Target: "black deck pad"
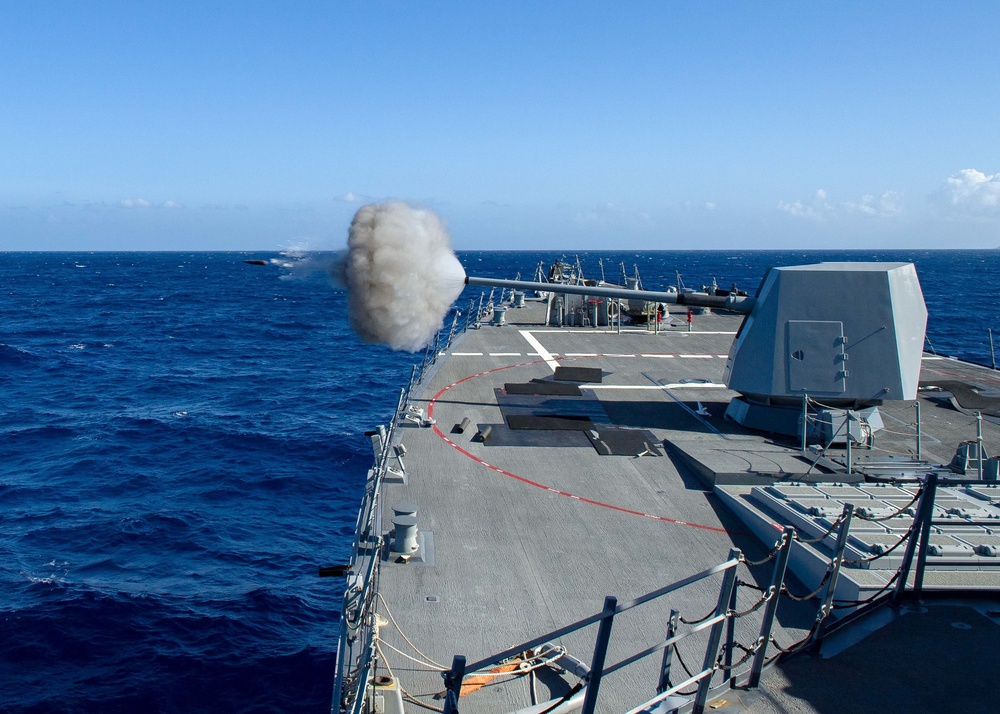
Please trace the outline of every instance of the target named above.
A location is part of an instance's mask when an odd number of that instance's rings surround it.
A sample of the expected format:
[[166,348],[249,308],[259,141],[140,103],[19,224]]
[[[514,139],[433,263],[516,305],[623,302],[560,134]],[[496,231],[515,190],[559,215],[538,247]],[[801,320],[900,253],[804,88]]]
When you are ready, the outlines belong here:
[[495,398],[505,420],[512,416],[559,417],[584,417],[599,423],[608,423],[608,418],[601,401],[591,394],[576,397],[567,395],[509,394],[498,388],[494,388]]
[[601,368],[557,366],[555,370],[554,379],[561,381],[601,383],[603,378],[603,372]]
[[569,396],[581,396],[582,393],[576,384],[566,384],[549,381],[534,381],[527,383],[506,383],[503,390],[508,394],[552,395]]
[[922,390],[932,386],[952,394],[952,404],[960,411],[967,413],[978,411],[990,416],[1000,417],[1000,397],[983,394],[983,389],[975,385],[960,381],[948,380],[940,380],[938,381],[920,381],[919,386]]
[[586,435],[599,454],[604,455],[637,456],[641,454],[646,455],[661,456],[661,452],[657,445],[656,437],[649,432],[644,430],[608,427],[602,425],[586,431]]
[[589,417],[573,415],[556,415],[546,416],[524,415],[511,415],[506,418],[510,429],[535,430],[554,430],[585,431],[594,427],[594,424]]
[[512,430],[505,424],[478,424],[478,433],[482,433],[487,427],[492,427],[489,437],[484,443],[487,447],[497,446],[512,447],[591,447],[591,443],[583,431],[528,429]]

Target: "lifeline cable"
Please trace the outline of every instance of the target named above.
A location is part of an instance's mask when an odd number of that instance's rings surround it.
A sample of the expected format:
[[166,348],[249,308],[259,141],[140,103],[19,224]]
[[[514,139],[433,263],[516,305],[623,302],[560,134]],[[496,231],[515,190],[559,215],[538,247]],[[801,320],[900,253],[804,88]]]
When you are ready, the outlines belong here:
[[807,601],[817,596],[822,590],[830,578],[831,572],[829,568],[826,572],[819,585],[814,591],[804,596],[796,596],[791,593],[783,582],[781,589],[781,593],[785,595],[790,599],[797,602]]

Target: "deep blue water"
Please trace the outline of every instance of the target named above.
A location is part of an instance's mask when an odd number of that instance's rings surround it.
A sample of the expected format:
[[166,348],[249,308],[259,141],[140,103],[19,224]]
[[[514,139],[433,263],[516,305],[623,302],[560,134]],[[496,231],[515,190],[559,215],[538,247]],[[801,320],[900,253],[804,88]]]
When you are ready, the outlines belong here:
[[[344,293],[328,283],[323,255],[289,260],[288,267],[246,265],[242,259],[279,256],[229,253],[0,253],[0,712],[327,712],[330,703],[341,581],[317,578],[317,566],[341,562],[348,553],[360,491],[372,455],[364,431],[387,421],[415,357],[357,343],[346,326]],[[689,287],[718,279],[753,291],[767,266],[842,259],[912,260],[916,263],[931,314],[928,334],[936,351],[989,364],[988,326],[1000,330],[1000,251],[764,252],[653,252],[579,253],[588,277],[599,277],[598,257],[603,257],[608,280],[637,264],[648,288],[673,284],[678,269]],[[552,253],[460,253],[471,275],[530,278],[537,262],[559,257]],[[460,307],[481,293],[478,288],[462,297]]]

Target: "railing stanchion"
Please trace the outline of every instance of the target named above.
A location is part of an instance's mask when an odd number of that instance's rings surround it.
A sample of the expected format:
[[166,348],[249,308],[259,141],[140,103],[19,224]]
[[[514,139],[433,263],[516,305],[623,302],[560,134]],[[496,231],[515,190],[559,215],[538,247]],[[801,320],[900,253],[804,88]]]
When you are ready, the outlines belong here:
[[808,397],[806,392],[803,392],[801,422],[801,450],[804,454],[807,449],[808,417]]
[[[735,563],[725,573],[719,595],[715,612],[716,618],[724,615],[727,611],[736,581],[737,567]],[[724,620],[714,623],[711,629],[702,669],[710,672],[714,669],[722,636]],[[698,687],[692,711],[696,714],[703,714],[711,686],[712,675],[709,673],[699,681]],[[734,548],[730,550],[729,559],[738,561],[741,557],[740,549]]]
[[977,464],[978,480],[983,481],[984,457],[983,443],[982,422],[982,411],[976,411],[977,427]]
[[767,645],[770,640],[775,615],[782,590],[789,557],[795,532],[794,527],[786,526],[781,537],[783,542],[776,556],[769,593],[769,597],[762,618],[757,645],[757,649],[754,656],[747,686],[754,689],[759,683],[761,674],[766,658]]
[[932,473],[927,476],[911,529],[894,591],[890,602],[894,607],[899,604],[905,591],[911,565],[917,546],[918,536],[923,540],[924,523],[926,522],[928,535],[937,482],[937,473]]
[[[663,656],[661,666],[661,672],[657,688],[657,693],[661,693],[670,687],[670,672],[674,647],[675,646],[671,645],[664,648]],[[678,628],[679,614],[679,610],[671,609],[666,635],[666,639],[668,640],[675,636]]]
[[846,503],[841,514],[842,521],[835,547],[834,555],[830,565],[830,574],[821,600],[821,604],[816,616],[816,629],[813,642],[813,651],[819,652],[826,629],[825,621],[832,610],[832,605],[848,539],[849,531],[854,511],[854,504]]
[[929,496],[930,502],[923,515],[923,519],[920,524],[920,540],[917,555],[917,562],[914,586],[914,594],[919,597],[922,590],[926,561],[933,510],[933,505],[936,494],[937,480],[937,474],[931,474],[928,479],[927,486],[929,493],[925,493],[925,498]]
[[[726,640],[723,661],[724,666],[723,675],[723,681],[730,681],[731,687],[735,685],[735,680],[732,676],[733,652],[732,652],[735,641],[735,617],[728,617],[726,624]],[[740,581],[737,579],[734,585],[728,608],[729,613],[736,612]]]
[[462,682],[465,674],[466,664],[466,657],[461,655],[456,655],[453,659],[452,666],[449,671],[442,674],[444,678],[447,693],[443,710],[444,714],[459,714],[458,700],[460,699]]
[[603,674],[604,664],[608,648],[613,620],[617,606],[617,597],[607,596],[604,603],[603,616],[600,623],[591,666],[590,676],[582,709],[582,714],[594,714],[600,684]]

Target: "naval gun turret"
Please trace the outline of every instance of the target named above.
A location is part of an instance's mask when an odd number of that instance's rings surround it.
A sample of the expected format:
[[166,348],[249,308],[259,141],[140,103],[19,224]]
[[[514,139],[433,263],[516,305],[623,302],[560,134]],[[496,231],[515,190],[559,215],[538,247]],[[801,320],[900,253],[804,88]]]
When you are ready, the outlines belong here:
[[800,434],[802,409],[812,400],[820,406],[815,423],[825,425],[814,432],[818,440],[830,442],[839,430],[839,420],[859,411],[858,426],[881,427],[875,408],[886,400],[911,400],[916,398],[927,319],[927,312],[914,265],[907,263],[833,263],[773,268],[765,275],[752,309],[741,326],[731,348],[726,369],[726,384],[741,395],[731,401],[725,415],[746,427],[785,434]]
[[[725,416],[747,428],[790,435],[802,435],[825,444],[848,439],[865,442],[882,424],[876,408],[885,400],[915,400],[928,315],[914,265],[907,263],[871,262],[835,262],[810,265],[772,268],[766,274],[755,297],[630,290],[626,288],[527,282],[466,277],[466,284],[651,301],[726,309],[746,315],[729,352],[726,369],[726,385],[741,394],[730,402]],[[803,435],[803,415],[810,426]]]

